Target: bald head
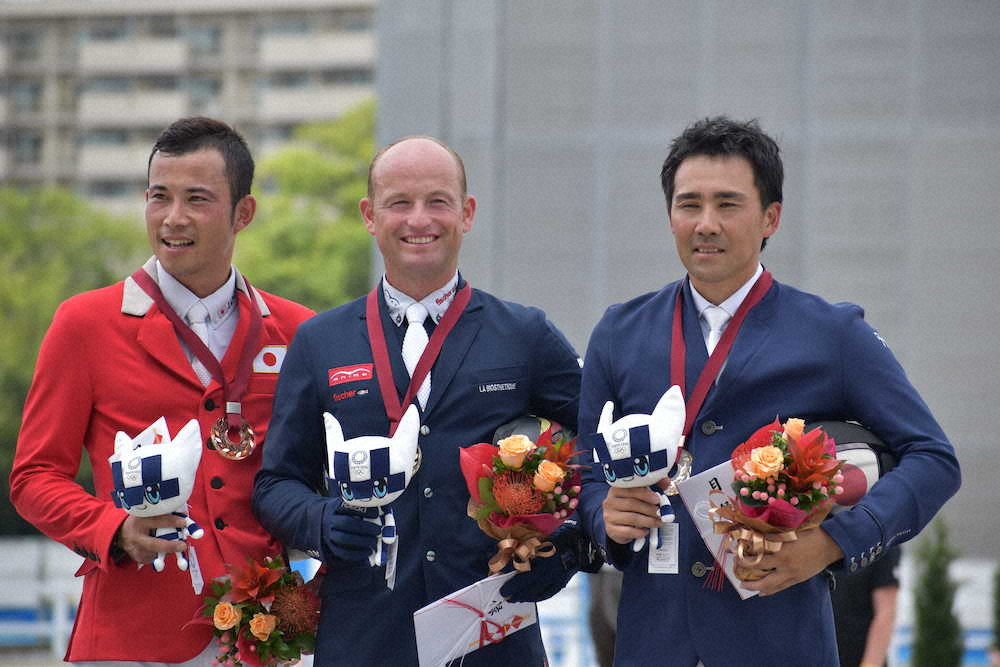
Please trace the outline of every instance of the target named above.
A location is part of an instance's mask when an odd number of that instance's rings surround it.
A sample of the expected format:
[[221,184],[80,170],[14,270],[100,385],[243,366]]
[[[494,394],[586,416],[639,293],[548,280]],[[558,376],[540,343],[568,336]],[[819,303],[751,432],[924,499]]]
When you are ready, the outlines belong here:
[[415,135],[401,138],[385,146],[376,153],[369,165],[367,185],[367,195],[370,200],[374,198],[381,171],[381,164],[384,157],[402,147],[408,149],[413,147],[412,143],[424,143],[436,145],[448,154],[454,162],[460,192],[463,198],[467,193],[467,187],[466,174],[463,160],[451,147],[434,137],[422,135]]

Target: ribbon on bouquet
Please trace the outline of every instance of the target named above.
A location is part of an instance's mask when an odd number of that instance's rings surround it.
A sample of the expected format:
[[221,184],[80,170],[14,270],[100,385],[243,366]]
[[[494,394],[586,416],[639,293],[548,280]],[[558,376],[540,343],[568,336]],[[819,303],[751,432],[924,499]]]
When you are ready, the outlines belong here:
[[496,574],[505,568],[507,564],[513,562],[514,569],[520,572],[526,572],[531,570],[530,560],[535,557],[548,558],[556,554],[556,547],[549,541],[543,541],[537,537],[532,536],[522,540],[512,537],[501,539],[498,543],[498,552],[489,560],[489,570],[491,574]]

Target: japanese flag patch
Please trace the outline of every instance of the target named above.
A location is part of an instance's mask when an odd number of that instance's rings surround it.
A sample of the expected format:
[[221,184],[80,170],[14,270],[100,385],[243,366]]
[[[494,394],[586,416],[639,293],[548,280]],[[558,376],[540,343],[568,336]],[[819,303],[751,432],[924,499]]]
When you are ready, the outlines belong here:
[[279,373],[287,351],[287,346],[283,345],[272,345],[263,347],[254,360],[253,365],[253,371],[257,373],[271,373],[275,374]]

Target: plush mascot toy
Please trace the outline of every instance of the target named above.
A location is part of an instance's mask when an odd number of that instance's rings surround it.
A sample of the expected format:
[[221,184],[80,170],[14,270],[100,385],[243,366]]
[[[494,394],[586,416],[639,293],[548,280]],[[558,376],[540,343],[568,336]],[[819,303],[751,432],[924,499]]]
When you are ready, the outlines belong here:
[[375,523],[381,527],[381,538],[369,560],[372,566],[385,565],[387,586],[393,588],[395,579],[396,533],[395,522],[390,504],[403,493],[417,467],[419,423],[419,411],[412,403],[404,415],[392,437],[362,436],[345,440],[341,426],[336,418],[329,413],[324,413],[328,462],[328,489],[331,495],[340,495],[344,505],[362,511],[377,508],[377,516],[366,516],[365,520]]
[[[192,419],[170,440],[165,418],[161,417],[133,439],[120,430],[116,435],[114,453],[108,460],[112,470],[113,489],[111,493],[115,505],[124,509],[133,516],[150,517],[172,513],[185,519],[185,529],[158,528],[154,537],[170,540],[202,537],[205,531],[187,515],[187,501],[191,494],[202,451],[202,442],[198,420]],[[165,566],[164,553],[158,553],[153,562],[154,569],[161,573]],[[183,571],[189,567],[183,551],[176,554],[178,568]]]
[[[598,433],[590,435],[589,442],[593,449],[595,475],[604,477],[609,485],[626,488],[648,486],[659,495],[661,521],[667,523],[674,520],[674,511],[665,492],[656,483],[667,478],[676,461],[681,443],[686,414],[683,397],[679,387],[673,386],[660,398],[651,414],[629,414],[612,421],[614,406],[610,401],[605,404],[599,419]],[[645,537],[633,541],[633,551],[640,551],[645,543]],[[654,532],[654,548],[658,547],[658,532]]]

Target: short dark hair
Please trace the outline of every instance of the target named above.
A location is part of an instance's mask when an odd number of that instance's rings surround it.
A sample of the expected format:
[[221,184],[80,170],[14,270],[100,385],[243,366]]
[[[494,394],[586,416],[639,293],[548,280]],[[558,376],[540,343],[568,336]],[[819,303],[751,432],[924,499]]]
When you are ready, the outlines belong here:
[[199,116],[180,118],[171,124],[159,135],[151,151],[147,165],[147,185],[153,157],[158,153],[169,155],[182,155],[208,148],[218,150],[223,157],[233,208],[241,199],[250,194],[255,167],[253,158],[243,137],[234,129],[224,122],[211,118]]
[[434,137],[427,135],[410,135],[398,139],[386,145],[376,152],[370,163],[368,171],[367,188],[367,198],[372,199],[374,195],[373,173],[376,165],[379,160],[388,150],[405,141],[413,139],[422,139],[430,141],[444,148],[453,158],[458,169],[459,183],[461,194],[463,198],[467,195],[467,184],[466,173],[463,160],[459,154],[453,149],[442,141]]
[[674,191],[675,174],[680,165],[686,158],[699,155],[714,156],[736,156],[745,158],[751,165],[762,206],[765,210],[772,202],[782,202],[783,167],[778,144],[761,129],[756,119],[745,122],[735,121],[723,115],[697,121],[684,130],[672,143],[661,170],[661,182],[669,212]]

